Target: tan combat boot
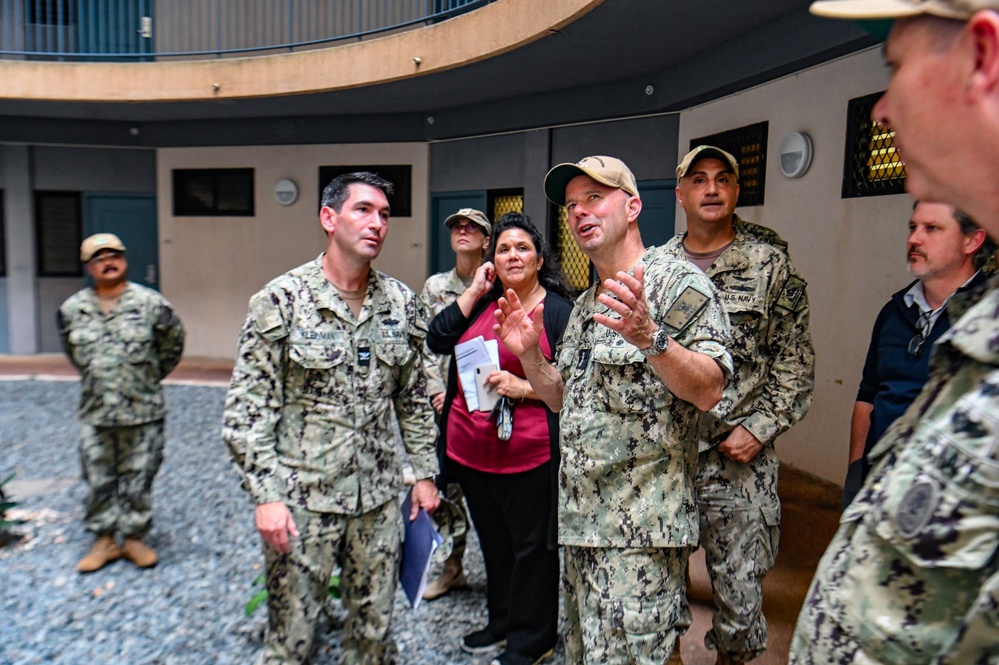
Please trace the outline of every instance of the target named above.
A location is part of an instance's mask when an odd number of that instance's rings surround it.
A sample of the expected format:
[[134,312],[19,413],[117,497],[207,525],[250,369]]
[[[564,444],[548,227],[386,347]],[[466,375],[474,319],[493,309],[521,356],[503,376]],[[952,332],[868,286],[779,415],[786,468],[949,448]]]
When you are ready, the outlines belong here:
[[148,568],[156,565],[159,560],[154,550],[138,539],[132,538],[126,538],[121,549],[121,553],[123,557],[131,561],[139,568]]
[[94,572],[102,568],[106,565],[119,559],[122,554],[112,535],[102,535],[97,538],[88,554],[78,562],[77,569],[79,573],[87,573]]
[[445,563],[443,570],[436,580],[427,584],[423,594],[423,599],[428,600],[433,600],[445,594],[454,589],[466,587],[467,582],[460,559],[449,557]]

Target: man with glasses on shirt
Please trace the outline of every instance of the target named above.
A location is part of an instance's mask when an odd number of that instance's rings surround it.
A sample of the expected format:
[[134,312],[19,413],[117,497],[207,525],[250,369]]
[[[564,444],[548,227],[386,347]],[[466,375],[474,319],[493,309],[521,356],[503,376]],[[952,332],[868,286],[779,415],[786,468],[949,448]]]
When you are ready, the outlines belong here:
[[891,424],[903,413],[917,396],[927,380],[932,345],[951,326],[945,305],[955,292],[969,290],[985,282],[987,277],[980,269],[991,257],[996,247],[983,230],[964,215],[945,204],[917,202],[910,220],[907,247],[908,271],[918,279],[893,295],[891,301],[883,307],[875,323],[851,422],[850,463],[843,494],[844,508],[850,504],[870,470],[871,462],[865,457]]

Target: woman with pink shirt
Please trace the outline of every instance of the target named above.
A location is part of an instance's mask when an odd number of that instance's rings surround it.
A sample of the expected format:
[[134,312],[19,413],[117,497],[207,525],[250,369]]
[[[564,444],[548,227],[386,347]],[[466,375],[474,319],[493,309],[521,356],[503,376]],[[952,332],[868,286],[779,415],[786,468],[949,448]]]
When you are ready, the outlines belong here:
[[427,342],[434,353],[454,353],[455,346],[480,336],[498,342],[500,367],[485,378],[486,389],[513,402],[513,428],[508,440],[501,439],[489,411],[469,410],[457,378],[457,362],[452,360],[438,442],[444,474],[461,484],[481,545],[486,565],[488,625],[463,637],[461,648],[469,653],[483,653],[505,646],[505,650],[491,662],[498,665],[532,665],[551,654],[557,639],[559,565],[556,538],[556,476],[558,468],[558,417],[539,400],[526,378],[519,359],[498,340],[493,330],[498,298],[512,288],[528,311],[543,316],[544,331],[540,345],[545,357],[551,361],[572,307],[566,283],[537,228],[520,212],[502,216],[494,229],[490,258],[477,270],[472,284],[454,303],[432,319]]

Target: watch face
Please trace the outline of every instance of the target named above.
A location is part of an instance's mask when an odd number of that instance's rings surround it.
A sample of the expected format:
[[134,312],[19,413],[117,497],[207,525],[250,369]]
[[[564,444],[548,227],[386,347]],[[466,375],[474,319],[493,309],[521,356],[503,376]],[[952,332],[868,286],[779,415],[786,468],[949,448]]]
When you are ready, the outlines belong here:
[[653,346],[660,352],[664,351],[667,348],[669,340],[667,333],[663,330],[659,330],[656,334],[653,341]]

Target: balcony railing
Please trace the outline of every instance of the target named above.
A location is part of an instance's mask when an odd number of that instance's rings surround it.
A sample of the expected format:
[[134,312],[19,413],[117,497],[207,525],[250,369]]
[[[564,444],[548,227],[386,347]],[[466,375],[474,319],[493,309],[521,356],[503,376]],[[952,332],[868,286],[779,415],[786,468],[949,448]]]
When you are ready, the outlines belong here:
[[342,40],[358,40],[374,35],[437,22],[484,5],[494,0],[159,0],[0,0],[0,58],[69,61],[140,61],[205,58],[287,52],[325,46]]

